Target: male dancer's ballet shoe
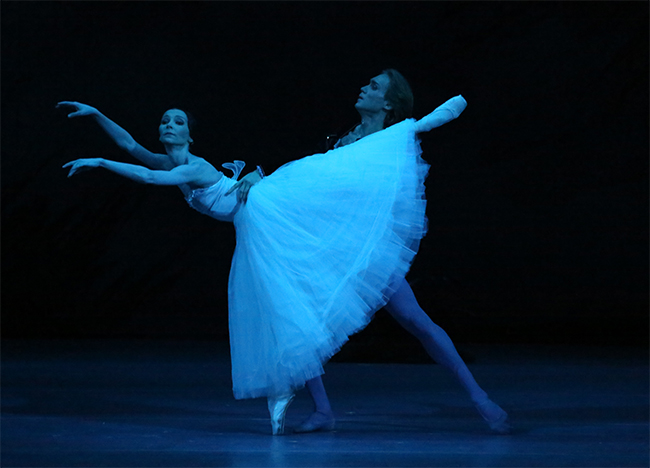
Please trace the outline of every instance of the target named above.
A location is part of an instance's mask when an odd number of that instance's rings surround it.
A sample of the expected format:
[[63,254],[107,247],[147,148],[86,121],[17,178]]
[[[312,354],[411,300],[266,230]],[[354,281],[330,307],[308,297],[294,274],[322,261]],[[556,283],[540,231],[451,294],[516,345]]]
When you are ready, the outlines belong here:
[[286,412],[295,395],[292,394],[279,397],[268,397],[268,407],[271,419],[272,431],[273,435],[280,435],[284,434],[284,427]]
[[498,434],[505,435],[510,434],[512,427],[508,420],[508,414],[494,402],[489,399],[474,406],[486,422],[492,431]]
[[331,413],[327,414],[320,411],[316,411],[309,416],[303,423],[293,429],[293,432],[298,433],[305,433],[321,431],[326,432],[334,430],[335,426],[335,418]]

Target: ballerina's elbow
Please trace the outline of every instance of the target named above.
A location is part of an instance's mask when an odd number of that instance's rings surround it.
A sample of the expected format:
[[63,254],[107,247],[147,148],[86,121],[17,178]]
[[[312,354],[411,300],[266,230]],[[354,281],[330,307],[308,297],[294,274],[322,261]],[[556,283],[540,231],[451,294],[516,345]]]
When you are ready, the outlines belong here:
[[145,169],[142,170],[138,172],[140,172],[138,175],[141,183],[154,185],[158,185],[161,183],[160,182],[156,176],[156,174],[152,171]]
[[116,143],[119,148],[129,153],[130,154],[132,154],[136,148],[136,144],[135,140],[131,139],[121,139],[116,142]]

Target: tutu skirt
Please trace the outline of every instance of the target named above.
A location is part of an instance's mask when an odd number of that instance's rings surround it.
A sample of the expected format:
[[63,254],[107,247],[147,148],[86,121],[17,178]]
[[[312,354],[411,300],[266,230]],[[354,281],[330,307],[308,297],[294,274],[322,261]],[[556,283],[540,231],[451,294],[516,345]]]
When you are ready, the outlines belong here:
[[426,229],[424,182],[429,166],[421,157],[413,120],[407,120],[346,146],[288,163],[250,189],[247,203],[240,206],[234,216],[237,240],[229,282],[229,322],[234,396],[238,399],[287,394],[303,386],[306,381],[323,373],[323,364],[356,332],[365,327],[377,310],[384,306],[407,273]]

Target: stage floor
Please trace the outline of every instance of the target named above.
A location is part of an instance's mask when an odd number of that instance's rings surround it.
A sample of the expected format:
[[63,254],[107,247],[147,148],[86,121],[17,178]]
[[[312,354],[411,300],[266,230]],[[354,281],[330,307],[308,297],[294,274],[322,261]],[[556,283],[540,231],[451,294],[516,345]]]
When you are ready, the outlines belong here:
[[[227,343],[200,341],[87,340],[69,341],[3,341],[2,348],[1,466],[68,467],[375,467],[647,467],[649,463],[649,403],[648,350],[641,348],[500,345],[458,345],[477,381],[509,412],[515,431],[509,436],[491,435],[456,382],[436,364],[383,364],[329,363],[324,378],[338,421],[335,432],[271,437],[265,399],[237,401],[232,398]],[[297,424],[310,412],[311,402],[303,389],[289,409],[287,425]]]

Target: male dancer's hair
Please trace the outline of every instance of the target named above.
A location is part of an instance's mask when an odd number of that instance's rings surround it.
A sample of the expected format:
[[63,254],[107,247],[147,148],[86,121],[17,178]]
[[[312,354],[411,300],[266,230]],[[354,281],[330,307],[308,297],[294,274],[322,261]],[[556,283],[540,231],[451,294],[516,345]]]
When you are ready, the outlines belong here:
[[394,69],[385,69],[382,73],[388,76],[390,80],[389,86],[385,94],[385,98],[392,107],[388,112],[384,120],[384,128],[411,117],[412,115],[414,98],[409,84],[402,74]]

